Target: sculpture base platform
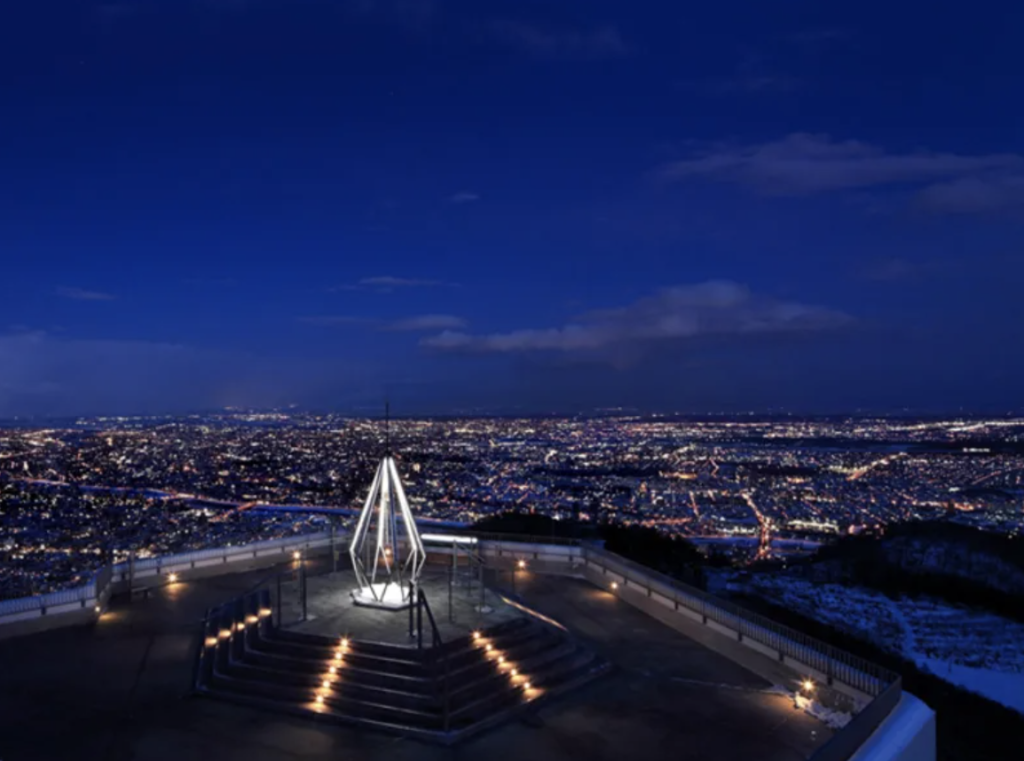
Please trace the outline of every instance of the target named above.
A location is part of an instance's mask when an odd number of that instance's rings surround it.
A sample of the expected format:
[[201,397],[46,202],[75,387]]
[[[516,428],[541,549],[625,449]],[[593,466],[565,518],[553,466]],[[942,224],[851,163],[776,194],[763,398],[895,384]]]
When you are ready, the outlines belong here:
[[408,595],[408,589],[395,584],[375,584],[369,587],[352,591],[352,598],[355,605],[396,611],[407,609],[413,603]]

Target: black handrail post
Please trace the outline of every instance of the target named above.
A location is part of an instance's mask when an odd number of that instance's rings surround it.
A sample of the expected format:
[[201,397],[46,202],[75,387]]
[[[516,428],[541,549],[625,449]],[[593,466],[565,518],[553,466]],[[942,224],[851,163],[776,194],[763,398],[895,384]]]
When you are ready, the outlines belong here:
[[449,569],[448,598],[448,617],[450,623],[454,623],[453,604],[453,588],[457,574],[456,571],[456,566],[458,558],[457,553],[457,546],[453,541],[453,562]]
[[305,561],[304,555],[300,561],[300,584],[302,601],[302,620],[307,621],[307,581]]
[[448,658],[441,655],[444,660],[443,685],[443,729],[446,734],[450,728],[449,681],[449,668],[450,666]]
[[276,577],[277,593],[277,620],[276,625],[279,627],[283,627],[282,612],[282,586],[281,573],[278,573]]
[[423,594],[422,590],[417,590],[417,602],[416,604],[418,649],[422,650],[423,646],[423,631],[422,620],[423,598]]
[[412,639],[415,635],[414,615],[415,599],[415,590],[413,581],[410,580],[409,585],[408,599],[409,601],[409,638]]

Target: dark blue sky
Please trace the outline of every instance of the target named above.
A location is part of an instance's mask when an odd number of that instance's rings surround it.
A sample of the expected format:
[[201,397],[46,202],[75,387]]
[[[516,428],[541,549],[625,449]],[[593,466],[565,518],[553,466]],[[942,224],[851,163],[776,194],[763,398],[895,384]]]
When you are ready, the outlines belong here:
[[698,412],[786,407],[798,411],[1004,409],[1021,407],[1024,259],[1024,10],[1020,3],[622,2],[446,2],[442,0],[36,0],[0,7],[0,415],[178,411],[230,404],[377,410],[386,394],[399,412],[566,411],[611,406]]

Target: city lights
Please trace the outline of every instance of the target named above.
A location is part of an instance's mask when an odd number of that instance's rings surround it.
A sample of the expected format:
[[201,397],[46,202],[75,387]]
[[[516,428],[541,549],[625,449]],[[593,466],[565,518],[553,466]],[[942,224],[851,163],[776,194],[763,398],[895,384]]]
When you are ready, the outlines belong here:
[[[1024,531],[1024,512],[1011,496],[1024,487],[1024,476],[1013,447],[1024,435],[1024,420],[1018,417],[889,419],[883,417],[677,420],[632,415],[600,419],[554,419],[542,425],[531,419],[402,420],[403,445],[416,453],[415,513],[423,518],[468,524],[524,503],[537,515],[592,524],[601,519],[687,538],[703,553],[714,552],[735,563],[805,556],[844,535],[878,532],[890,524],[943,519],[1013,537]],[[364,488],[346,478],[353,465],[379,454],[381,423],[329,415],[274,413],[273,428],[253,427],[261,413],[230,412],[177,419],[156,428],[143,416],[80,421],[81,430],[0,429],[0,500],[14,500],[22,507],[0,515],[0,536],[36,538],[1,545],[0,597],[29,597],[75,586],[108,562],[160,571],[156,558],[324,531],[322,515],[278,510],[275,504],[327,508],[350,504]],[[430,544],[471,547],[477,537],[429,533]],[[543,474],[555,457],[566,463],[558,491]],[[285,557],[302,564],[310,558],[298,543],[288,544]],[[379,565],[397,565],[395,545],[383,543]],[[796,446],[794,441],[851,442],[821,449]],[[525,556],[509,560],[514,572],[527,572],[531,563]],[[184,571],[164,574],[167,584],[182,583]],[[571,511],[564,502],[564,489],[576,494]],[[452,441],[458,441],[458,460],[448,459]],[[122,484],[136,484],[149,491],[125,491]],[[620,582],[604,586],[614,592],[625,586]],[[237,467],[242,451],[249,466]],[[119,547],[107,561],[108,546]]]

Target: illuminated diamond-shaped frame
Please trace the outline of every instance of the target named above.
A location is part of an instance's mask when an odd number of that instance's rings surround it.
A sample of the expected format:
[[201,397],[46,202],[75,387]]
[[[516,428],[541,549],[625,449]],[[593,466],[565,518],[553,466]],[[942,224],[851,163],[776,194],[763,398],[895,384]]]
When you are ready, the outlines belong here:
[[359,588],[352,593],[355,604],[400,610],[410,604],[410,582],[414,587],[419,579],[427,556],[409,506],[393,457],[386,455],[378,468],[351,541],[349,551]]

